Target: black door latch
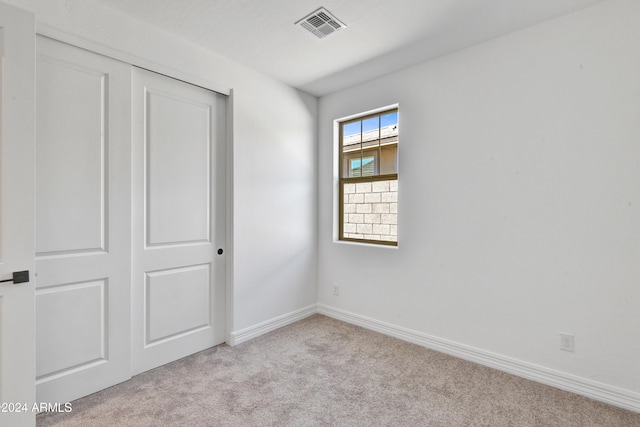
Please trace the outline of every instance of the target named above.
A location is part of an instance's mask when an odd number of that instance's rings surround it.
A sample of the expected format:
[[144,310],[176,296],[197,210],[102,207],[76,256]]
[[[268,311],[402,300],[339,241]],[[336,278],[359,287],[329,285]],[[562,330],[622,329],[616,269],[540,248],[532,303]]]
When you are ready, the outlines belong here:
[[12,282],[15,284],[29,282],[29,271],[27,270],[28,271],[24,271],[14,272],[11,274],[13,275],[12,279],[0,280],[0,283],[7,282]]

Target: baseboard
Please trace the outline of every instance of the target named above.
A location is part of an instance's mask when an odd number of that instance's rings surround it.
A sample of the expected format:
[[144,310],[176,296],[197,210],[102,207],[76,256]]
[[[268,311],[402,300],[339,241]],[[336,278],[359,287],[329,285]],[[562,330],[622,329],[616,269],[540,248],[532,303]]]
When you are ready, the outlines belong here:
[[318,304],[317,312],[324,315],[431,349],[499,370],[505,372],[590,398],[636,412],[640,412],[640,394],[594,381],[508,357],[425,334],[370,318],[338,309],[322,304]]
[[317,313],[317,306],[314,304],[298,310],[277,317],[244,329],[230,333],[230,339],[228,342],[229,345],[234,346],[285,326],[303,319]]

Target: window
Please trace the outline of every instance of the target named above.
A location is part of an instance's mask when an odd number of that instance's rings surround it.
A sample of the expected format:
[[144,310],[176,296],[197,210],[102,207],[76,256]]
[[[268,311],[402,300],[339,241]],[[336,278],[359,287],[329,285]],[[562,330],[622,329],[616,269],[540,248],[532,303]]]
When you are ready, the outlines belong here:
[[339,201],[339,239],[344,240],[397,246],[397,188],[398,176],[397,172],[398,152],[398,109],[393,109],[378,113],[344,121],[339,123],[340,140],[339,149],[340,156]]

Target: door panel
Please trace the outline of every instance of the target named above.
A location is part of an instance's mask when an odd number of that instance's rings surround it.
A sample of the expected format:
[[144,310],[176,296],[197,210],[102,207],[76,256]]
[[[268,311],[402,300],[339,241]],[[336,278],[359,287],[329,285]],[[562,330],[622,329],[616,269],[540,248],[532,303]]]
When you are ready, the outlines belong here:
[[105,220],[107,216],[105,198],[107,194],[107,136],[104,126],[109,124],[108,105],[109,93],[105,91],[109,75],[105,72],[96,70],[70,62],[52,58],[49,51],[44,55],[40,49],[38,59],[38,131],[44,133],[39,139],[37,154],[38,158],[36,251],[40,256],[76,252],[105,251]]
[[37,104],[36,173],[36,267],[38,278],[36,293],[36,395],[40,402],[65,402],[94,392],[130,378],[130,124],[130,66],[96,54],[42,37],[38,37],[36,89]]
[[[38,292],[37,319],[47,319],[47,326],[38,326],[36,341],[38,346],[46,350],[46,356],[41,356],[38,361],[36,375],[40,378],[53,373],[64,373],[70,369],[84,368],[88,364],[102,364],[107,360],[105,335],[106,327],[106,308],[105,293],[107,286],[106,280],[93,281],[49,287]],[[75,313],[75,316],[60,316],[60,313]],[[69,335],[73,336],[73,340],[67,339]]]
[[[145,301],[146,322],[149,329],[146,333],[149,345],[159,341],[172,338],[179,334],[187,334],[199,329],[208,327],[212,308],[210,290],[210,263],[197,266],[186,267],[146,273],[145,293],[147,297]],[[180,292],[175,291],[180,288]]]
[[224,205],[226,96],[135,67],[133,71],[132,125],[133,145],[132,155],[133,171],[133,321],[132,352],[133,374],[139,373],[223,342],[225,338],[225,283],[224,256],[215,252],[224,246]]
[[35,414],[32,410],[35,402],[34,291],[34,140],[35,19],[33,15],[0,2],[0,280],[12,279],[12,272],[26,270],[30,272],[31,282],[16,284],[9,282],[0,283],[0,402],[25,404],[26,408],[20,406],[20,412],[0,412],[0,426],[35,426]]
[[[148,229],[146,246],[173,245],[189,242],[210,243],[211,204],[210,199],[211,155],[210,151],[211,107],[207,99],[191,99],[174,96],[149,88],[146,93],[147,119],[147,133],[145,167],[148,172],[145,188],[148,205],[145,219]],[[194,87],[193,90],[205,91]]]

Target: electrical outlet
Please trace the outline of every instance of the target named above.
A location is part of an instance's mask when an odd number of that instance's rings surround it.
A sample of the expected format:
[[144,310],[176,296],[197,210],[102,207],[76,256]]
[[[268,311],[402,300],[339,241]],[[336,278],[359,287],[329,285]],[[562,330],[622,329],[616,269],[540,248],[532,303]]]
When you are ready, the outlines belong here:
[[339,296],[340,290],[340,289],[339,285],[334,284],[333,287],[333,295],[335,296]]
[[574,335],[570,334],[562,333],[560,333],[560,348],[561,350],[570,352],[574,352]]

